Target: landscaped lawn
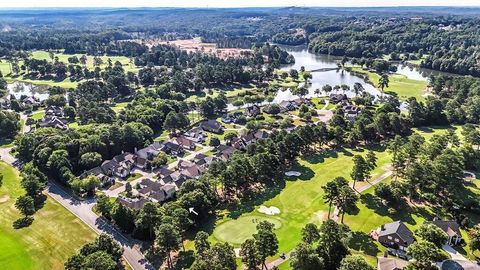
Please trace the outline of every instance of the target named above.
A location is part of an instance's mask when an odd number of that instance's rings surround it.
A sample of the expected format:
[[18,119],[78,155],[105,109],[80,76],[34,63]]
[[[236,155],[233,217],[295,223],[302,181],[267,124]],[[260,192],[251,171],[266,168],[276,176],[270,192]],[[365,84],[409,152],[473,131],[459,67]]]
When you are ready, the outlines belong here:
[[[410,97],[414,97],[418,100],[424,100],[425,97],[423,95],[426,88],[428,84],[426,81],[420,81],[409,79],[404,75],[397,74],[389,75],[389,87],[385,88],[385,92],[392,92],[396,93],[401,100],[405,100]],[[359,73],[366,74],[374,85],[377,87],[380,76],[376,73],[364,70],[359,67],[353,67],[352,70]]]
[[[273,187],[267,187],[268,191],[264,194],[258,195],[251,201],[242,203],[239,209],[231,209],[230,214],[221,219],[217,220],[215,228],[211,237],[213,241],[227,241],[237,247],[253,233],[251,220],[258,217],[269,218],[274,218],[283,224],[276,231],[279,241],[279,253],[291,251],[300,240],[300,230],[308,223],[312,222],[318,225],[327,218],[328,207],[323,200],[323,191],[322,186],[337,176],[342,176],[350,179],[349,174],[353,165],[351,161],[353,154],[366,154],[366,151],[355,151],[348,149],[343,149],[336,151],[330,151],[325,154],[300,160],[299,166],[295,169],[302,172],[302,177],[287,179],[284,185]],[[383,166],[390,162],[390,155],[383,150],[375,150],[378,158],[378,166],[373,175],[380,175],[384,173]],[[262,214],[257,211],[260,205],[279,207],[281,214],[274,216],[269,216]],[[246,228],[244,234],[238,231],[242,228]],[[234,228],[229,231],[225,228]]]
[[18,171],[0,161],[0,171],[4,176],[3,185],[0,190],[0,268],[12,270],[47,269],[63,269],[63,263],[68,257],[72,255],[84,244],[94,239],[96,235],[93,231],[72,214],[55,201],[48,197],[43,208],[38,211],[34,216],[35,219],[32,225],[26,228],[16,230],[12,228],[12,222],[22,216],[14,206],[15,199],[24,193],[20,186]]

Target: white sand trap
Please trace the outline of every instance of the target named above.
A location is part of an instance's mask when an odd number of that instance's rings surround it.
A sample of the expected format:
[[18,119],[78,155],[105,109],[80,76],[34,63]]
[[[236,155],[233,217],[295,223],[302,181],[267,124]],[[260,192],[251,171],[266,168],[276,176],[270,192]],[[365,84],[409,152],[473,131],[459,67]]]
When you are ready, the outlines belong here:
[[291,176],[295,176],[297,177],[301,175],[301,173],[297,171],[287,171],[289,172],[285,172],[285,175],[290,177]]
[[261,205],[258,211],[261,213],[263,213],[269,215],[275,215],[280,214],[280,209],[277,209],[279,208],[273,206],[269,207],[263,205]]

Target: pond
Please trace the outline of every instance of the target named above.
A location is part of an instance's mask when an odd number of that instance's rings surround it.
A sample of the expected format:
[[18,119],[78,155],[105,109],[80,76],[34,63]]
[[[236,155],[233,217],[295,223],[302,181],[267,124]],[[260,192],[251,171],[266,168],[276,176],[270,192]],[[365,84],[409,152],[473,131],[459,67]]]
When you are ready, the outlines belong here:
[[15,96],[15,98],[20,99],[21,96],[33,96],[37,98],[41,101],[46,100],[49,96],[48,91],[48,87],[46,86],[36,85],[28,83],[20,82],[17,81],[10,84],[8,84],[7,88],[9,94]]
[[[312,78],[309,85],[309,95],[306,97],[313,97],[315,89],[321,89],[324,85],[328,84],[332,86],[345,84],[350,86],[353,90],[353,85],[356,83],[361,83],[366,91],[374,96],[381,95],[380,91],[372,85],[368,83],[362,78],[345,71],[336,69],[338,65],[336,64],[342,59],[340,57],[310,53],[305,46],[280,46],[295,57],[295,64],[283,66],[281,69],[285,71],[292,69],[300,70],[302,66],[307,70],[312,70],[325,69],[325,71],[318,71],[312,72]],[[274,100],[276,103],[285,100],[297,98],[289,91],[279,91]],[[346,92],[347,96],[354,96],[354,92]],[[335,70],[329,70],[333,68]]]

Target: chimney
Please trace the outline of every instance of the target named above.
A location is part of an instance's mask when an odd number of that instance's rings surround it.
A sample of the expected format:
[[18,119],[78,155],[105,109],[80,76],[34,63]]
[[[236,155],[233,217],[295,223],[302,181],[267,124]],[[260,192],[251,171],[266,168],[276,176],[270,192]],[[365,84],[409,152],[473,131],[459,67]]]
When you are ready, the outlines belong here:
[[385,225],[381,225],[381,231],[384,231],[385,229]]

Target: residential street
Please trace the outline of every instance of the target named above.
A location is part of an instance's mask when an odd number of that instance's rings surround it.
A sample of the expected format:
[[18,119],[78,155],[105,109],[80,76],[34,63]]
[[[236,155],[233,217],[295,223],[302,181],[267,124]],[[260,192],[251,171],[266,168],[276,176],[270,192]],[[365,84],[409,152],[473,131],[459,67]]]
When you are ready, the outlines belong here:
[[[109,224],[102,218],[95,214],[92,210],[95,203],[95,199],[80,201],[74,198],[60,187],[60,186],[52,181],[50,181],[46,191],[49,196],[58,202],[90,227],[97,233],[107,233],[111,235],[123,246],[124,250],[123,256],[130,266],[135,270],[151,270],[155,268],[150,264],[139,250],[134,246],[135,241],[129,239]],[[1,160],[13,166],[17,160],[9,152],[12,148],[0,148],[0,154]]]

